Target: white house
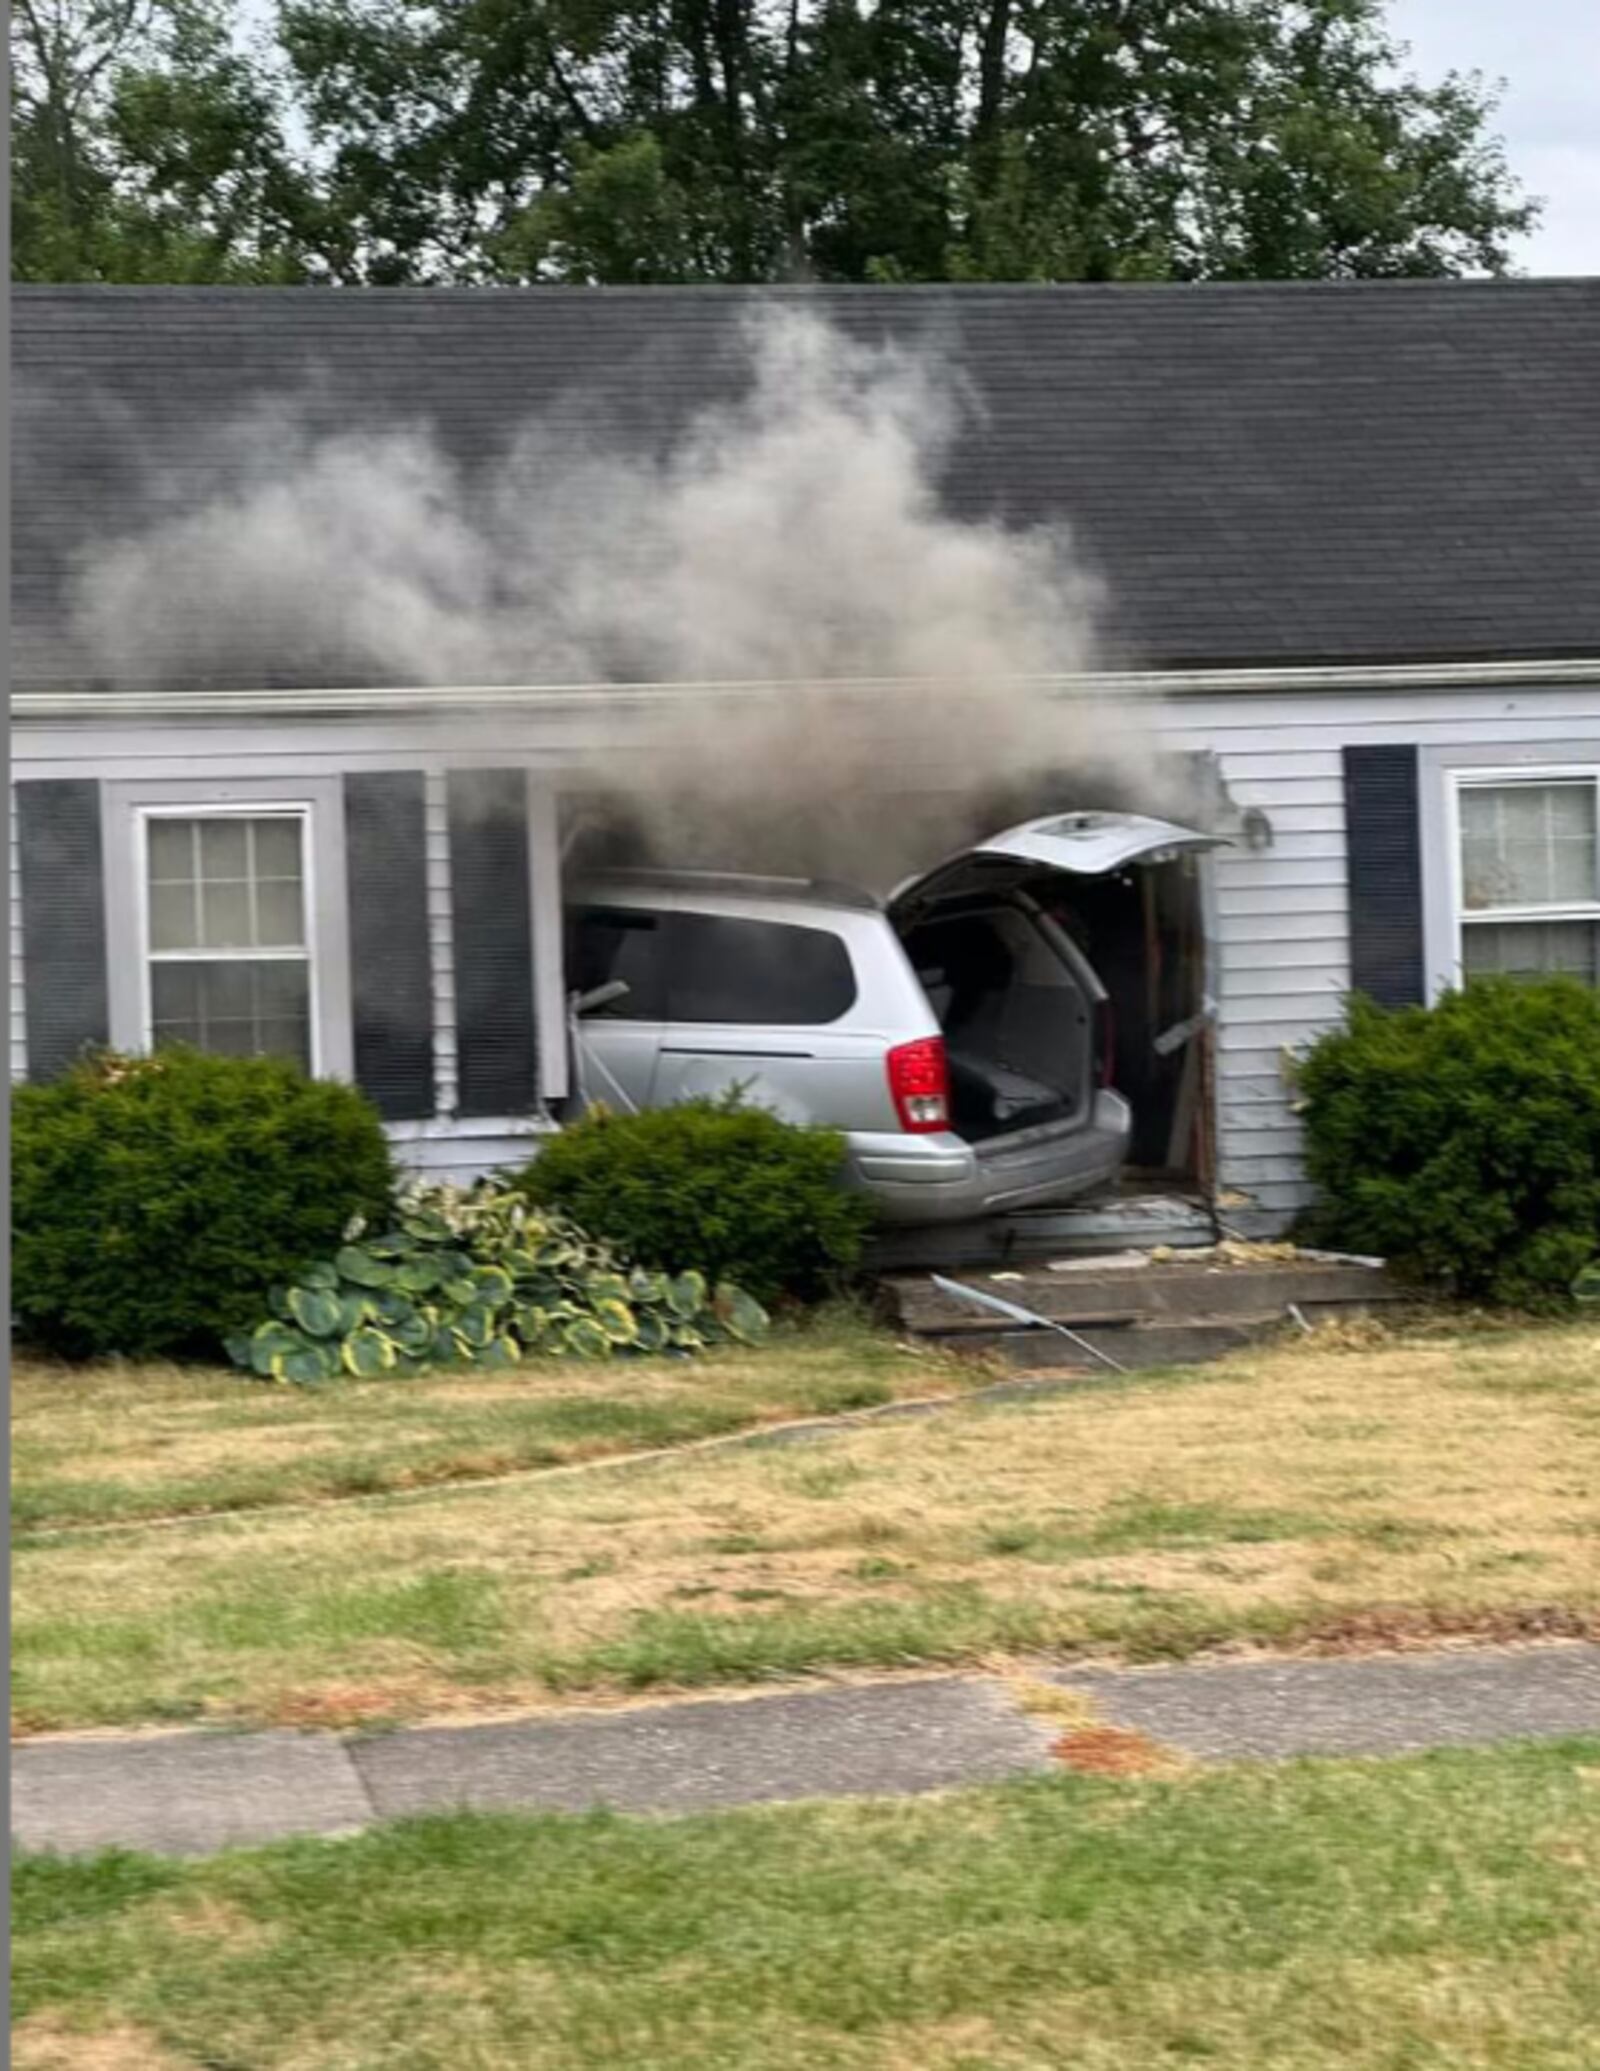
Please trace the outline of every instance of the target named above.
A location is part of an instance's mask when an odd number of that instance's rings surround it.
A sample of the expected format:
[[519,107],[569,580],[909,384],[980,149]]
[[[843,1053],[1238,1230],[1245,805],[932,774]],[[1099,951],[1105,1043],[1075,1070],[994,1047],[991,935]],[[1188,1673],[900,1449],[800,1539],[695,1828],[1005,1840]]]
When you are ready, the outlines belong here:
[[[1490,970],[1600,972],[1600,281],[735,291],[28,289],[16,293],[11,978],[12,1077],[49,1077],[89,1042],[140,1048],[165,1029],[245,1047],[284,1047],[368,1090],[412,1163],[462,1175],[522,1156],[568,1088],[561,930],[563,808],[596,756],[686,687],[363,680],[338,652],[239,623],[249,600],[176,597],[156,666],[84,643],[78,581],[101,547],[186,510],[227,510],[228,426],[292,402],[318,436],[418,424],[469,474],[532,408],[653,450],[743,377],[742,323],[752,306],[794,300],[856,337],[937,350],[972,406],[941,462],[938,490],[951,514],[1021,530],[1066,519],[1107,587],[1112,688],[1142,690],[1163,749],[1206,759],[1228,846],[1201,867],[1202,947],[1155,1017],[1215,1007],[1162,1092],[1162,1148],[1143,1159],[1223,1201],[1232,1227],[1282,1229],[1308,1198],[1284,1055],[1335,1021],[1351,988],[1404,1005]],[[212,905],[250,917],[210,951],[203,919]]]

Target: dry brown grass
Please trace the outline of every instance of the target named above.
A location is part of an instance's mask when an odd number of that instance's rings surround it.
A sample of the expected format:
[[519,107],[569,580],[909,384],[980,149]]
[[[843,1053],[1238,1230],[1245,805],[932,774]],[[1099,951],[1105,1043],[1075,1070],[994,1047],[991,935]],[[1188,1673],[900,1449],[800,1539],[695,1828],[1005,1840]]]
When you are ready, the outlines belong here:
[[141,2027],[121,2022],[100,2029],[80,2030],[49,2014],[42,2013],[30,2016],[15,2025],[11,2037],[13,2071],[184,2071],[195,2060],[173,2053]]
[[973,1373],[938,1350],[907,1348],[845,1316],[754,1350],[728,1347],[704,1359],[597,1365],[533,1363],[506,1376],[467,1374],[406,1381],[346,1382],[315,1392],[255,1383],[236,1373],[157,1363],[64,1367],[24,1357],[16,1362],[11,1403],[17,1520],[24,1529],[329,1501],[381,1491],[504,1476],[531,1469],[684,1443],[758,1424],[858,1407],[909,1395],[944,1396],[971,1384]]
[[1331,1350],[1313,1338],[1181,1377],[1021,1405],[955,1408],[935,1420],[856,1427],[815,1445],[715,1453],[559,1481],[446,1493],[398,1507],[204,1521],[180,1530],[37,1546],[19,1558],[17,1698],[25,1726],[182,1716],[333,1722],[568,1700],[634,1688],[951,1659],[1018,1659],[1034,1649],[1147,1653],[1231,1641],[1357,1644],[1446,1631],[1583,1630],[1600,1623],[1600,1330],[1591,1327]]

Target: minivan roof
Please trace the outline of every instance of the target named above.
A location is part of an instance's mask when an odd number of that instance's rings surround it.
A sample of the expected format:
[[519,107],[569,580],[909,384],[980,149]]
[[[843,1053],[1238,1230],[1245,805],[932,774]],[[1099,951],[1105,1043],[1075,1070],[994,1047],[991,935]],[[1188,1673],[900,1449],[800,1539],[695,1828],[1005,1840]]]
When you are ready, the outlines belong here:
[[776,899],[869,912],[882,911],[882,900],[858,887],[831,880],[705,870],[616,868],[583,872],[575,888],[579,898],[651,892],[715,893],[718,897],[747,898],[754,902]]

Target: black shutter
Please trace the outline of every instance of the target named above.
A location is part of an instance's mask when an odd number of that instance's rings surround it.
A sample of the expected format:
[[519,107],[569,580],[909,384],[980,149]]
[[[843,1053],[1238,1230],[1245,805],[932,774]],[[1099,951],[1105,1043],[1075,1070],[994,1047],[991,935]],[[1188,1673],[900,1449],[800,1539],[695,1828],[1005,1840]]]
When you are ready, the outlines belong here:
[[421,772],[347,773],[344,788],[355,1080],[387,1119],[417,1119],[434,1113],[432,988],[428,933],[424,779]]
[[537,1096],[526,777],[522,769],[451,772],[448,782],[457,1009],[459,1108],[463,1115],[514,1115],[531,1111]]
[[47,1080],[68,1067],[88,1044],[107,1044],[109,1036],[100,792],[96,779],[20,781],[16,787],[22,906],[28,1076]]
[[1389,1008],[1423,1003],[1425,996],[1422,889],[1417,754],[1414,746],[1346,746],[1343,752],[1350,923],[1352,989]]

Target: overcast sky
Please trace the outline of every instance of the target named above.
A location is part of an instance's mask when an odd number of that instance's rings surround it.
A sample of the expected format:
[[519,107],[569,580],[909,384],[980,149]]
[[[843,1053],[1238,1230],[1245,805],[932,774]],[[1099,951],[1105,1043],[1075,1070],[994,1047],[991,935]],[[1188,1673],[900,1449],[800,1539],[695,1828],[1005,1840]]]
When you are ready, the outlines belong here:
[[1389,16],[1396,35],[1411,45],[1413,69],[1429,84],[1447,71],[1478,71],[1506,85],[1496,124],[1505,141],[1511,167],[1528,191],[1546,200],[1542,223],[1518,258],[1525,271],[1538,274],[1600,274],[1600,0],[1390,0]]

